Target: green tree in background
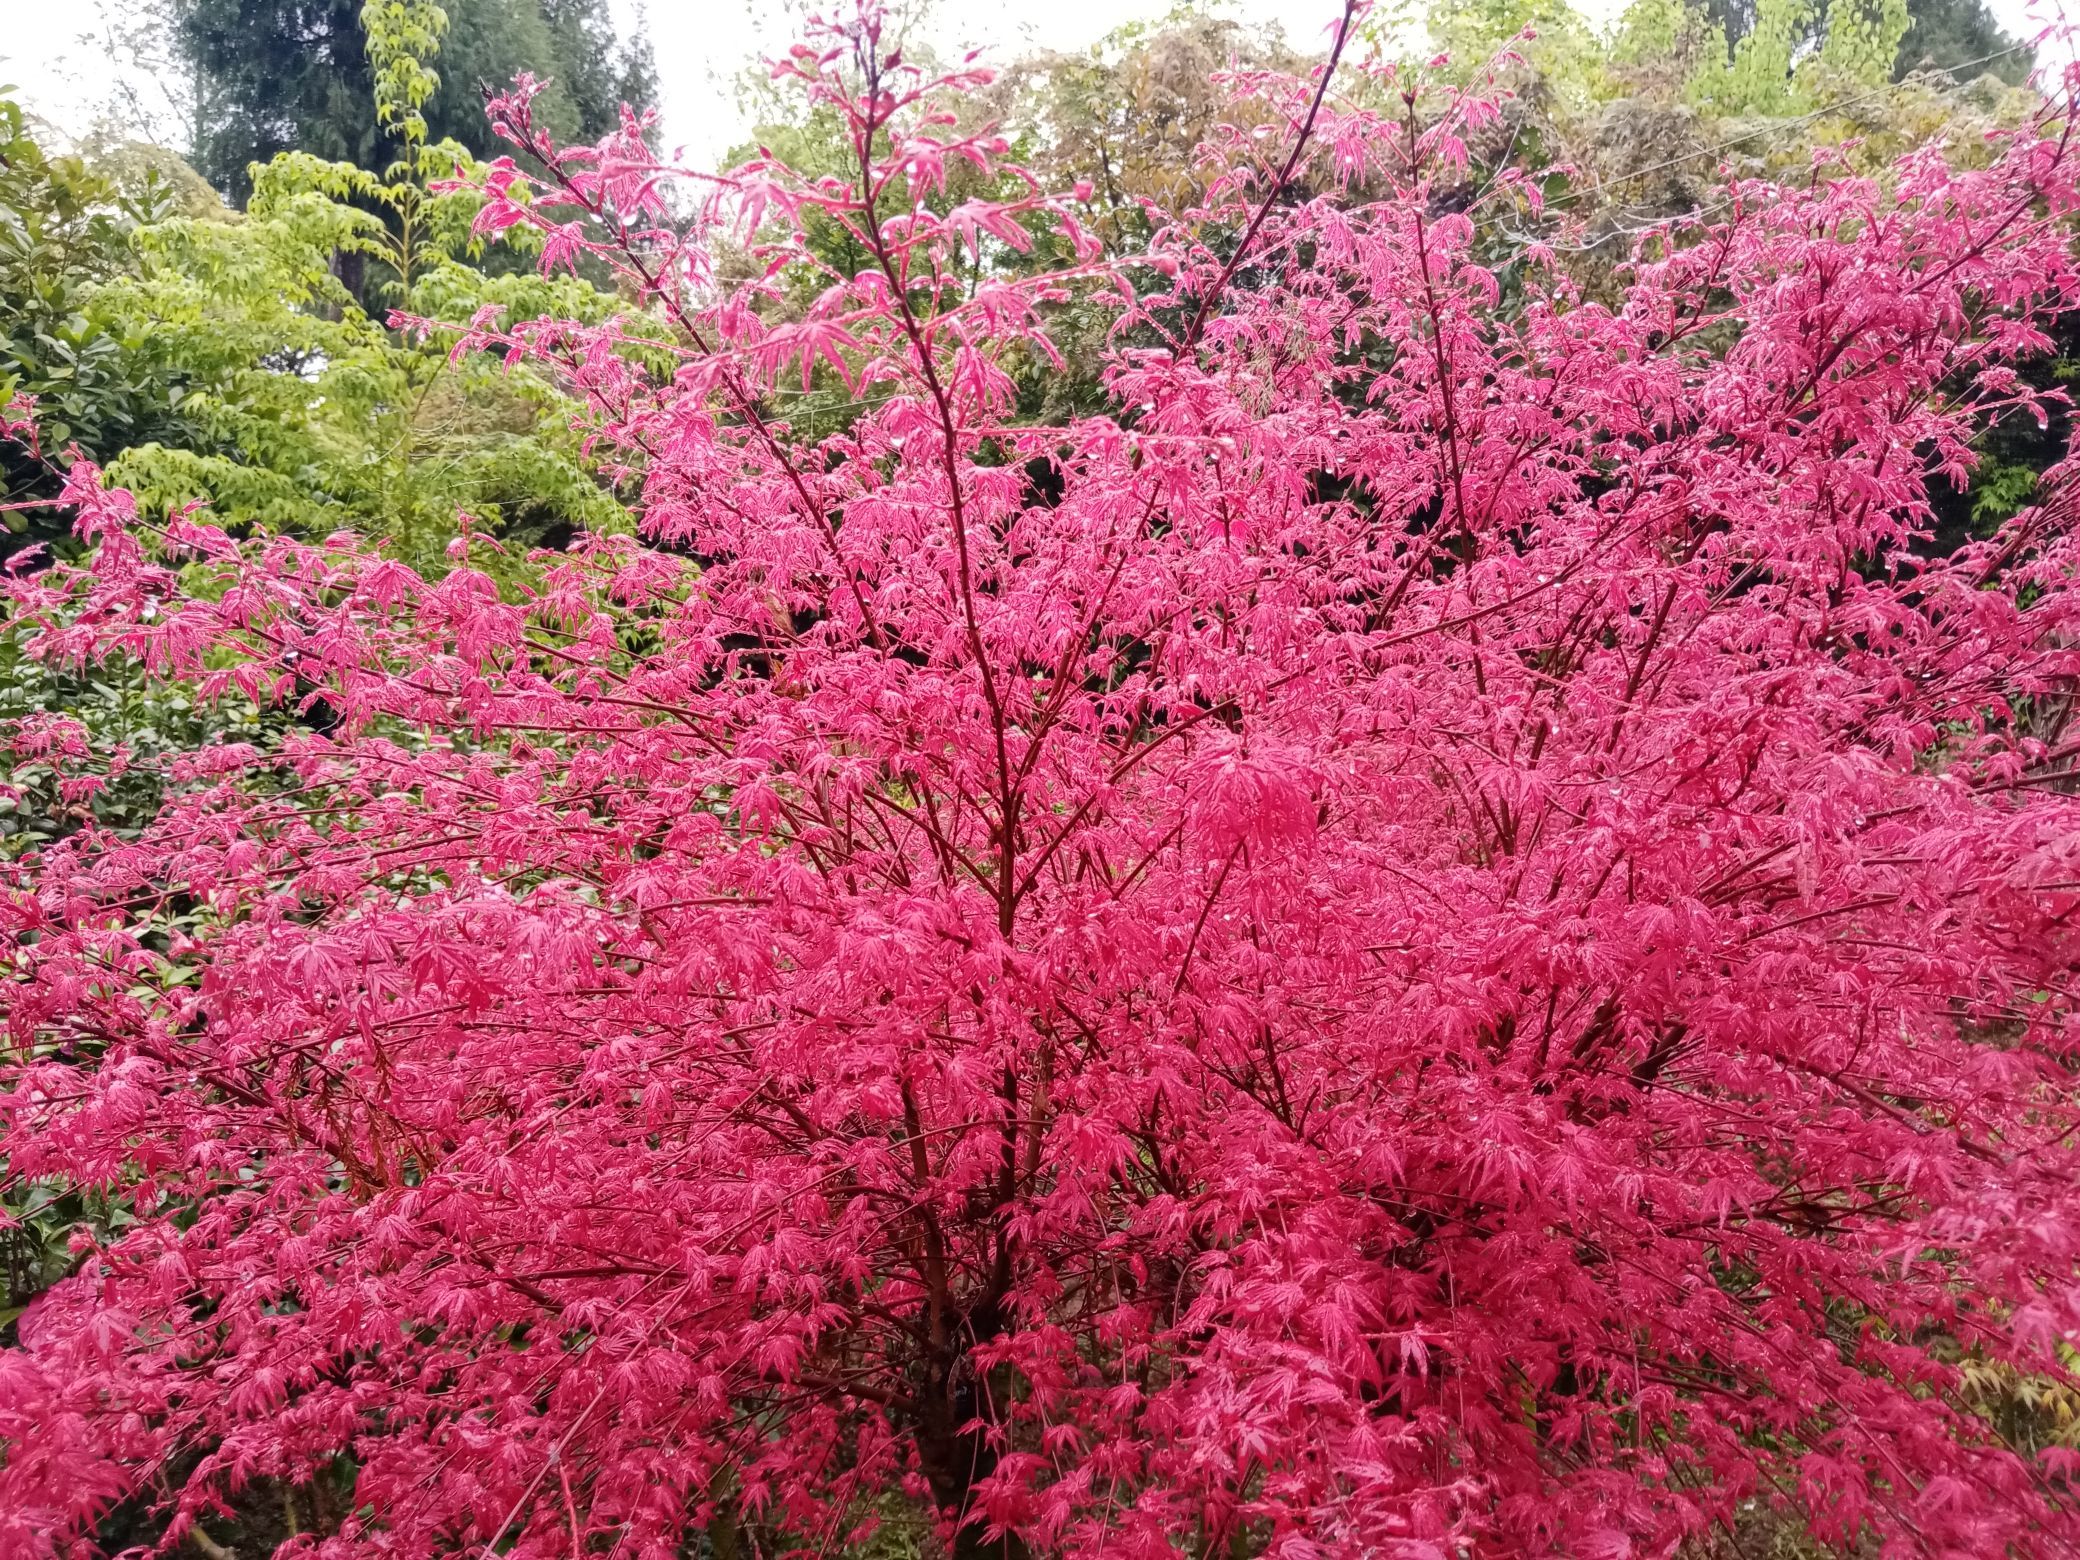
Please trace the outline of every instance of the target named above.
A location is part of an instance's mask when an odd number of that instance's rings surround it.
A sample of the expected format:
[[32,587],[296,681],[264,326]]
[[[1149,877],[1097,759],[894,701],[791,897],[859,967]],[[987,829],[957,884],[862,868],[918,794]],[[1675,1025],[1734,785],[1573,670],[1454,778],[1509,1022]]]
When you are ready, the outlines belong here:
[[[573,402],[539,370],[451,352],[454,331],[404,334],[385,323],[393,306],[439,321],[465,321],[489,306],[521,320],[547,315],[597,320],[624,307],[576,277],[540,278],[524,253],[489,271],[469,230],[475,198],[430,189],[469,155],[455,143],[430,141],[424,115],[442,12],[424,0],[378,0],[367,8],[376,100],[368,113],[394,131],[404,155],[382,173],[290,152],[261,167],[248,211],[229,211],[176,162],[135,144],[48,153],[17,103],[0,95],[0,402],[33,401],[40,447],[0,440],[0,559],[33,544],[61,552],[74,546],[65,515],[49,506],[74,458],[94,461],[137,492],[146,515],[200,501],[216,524],[318,537],[343,529],[384,536],[417,568],[439,573],[465,513],[483,565],[509,575],[533,546],[558,546],[579,528],[620,529],[629,523],[612,486],[584,462]],[[118,829],[150,816],[157,797],[153,755],[250,726],[251,712],[212,707],[111,664],[90,676],[24,657],[15,635],[0,635],[0,730],[25,717],[63,715],[81,722],[99,750],[127,752],[137,761],[91,803],[63,799],[53,774],[20,764],[0,784],[0,857],[33,847],[87,819]],[[0,1339],[8,1311],[47,1281],[76,1208],[41,1208],[38,1218],[0,1237]],[[340,255],[364,264],[368,307],[338,280]]]
[[[20,394],[36,401],[43,452],[0,446],[0,498],[15,503],[54,496],[71,450],[108,467],[154,508],[205,500],[220,523],[320,535],[342,527],[391,536],[415,565],[439,570],[459,512],[518,547],[559,542],[580,527],[624,524],[620,505],[581,462],[570,402],[540,374],[475,355],[450,360],[451,335],[408,338],[383,323],[390,307],[461,322],[490,304],[521,320],[550,313],[596,319],[620,305],[575,277],[541,278],[524,262],[487,271],[468,232],[475,200],[426,189],[468,154],[406,125],[407,160],[381,174],[292,152],[263,167],[246,213],[189,200],[152,165],[117,176],[76,156],[47,157],[24,127],[18,104],[0,101],[0,404]],[[54,509],[7,510],[0,555],[30,543],[64,546],[67,534]],[[343,255],[367,270],[366,306],[338,279]]]
[[1913,27],[1900,42],[1895,74],[1902,76],[1913,70],[1957,71],[1965,69],[1990,73],[2011,85],[2020,85],[2027,79],[2034,52],[2002,29],[1982,0],[1908,0]]
[[[1907,0],[1905,11],[1912,25],[1898,41],[1892,63],[1895,80],[1915,70],[1990,72],[2013,86],[2027,79],[2032,51],[2017,46],[2023,41],[2004,32],[1983,0]],[[1704,15],[1730,44],[1736,44],[1764,23],[1769,0],[1705,0]],[[1805,10],[1799,32],[1817,34],[1829,24],[1829,6],[1823,1]]]
[[1218,77],[1230,68],[1297,71],[1305,60],[1277,35],[1243,27],[1229,18],[1182,8],[1161,23],[1122,26],[1085,51],[1039,53],[1013,63],[992,87],[985,109],[1017,138],[1021,156],[1034,171],[1063,187],[1091,186],[1086,204],[1092,224],[1114,245],[1145,239],[1151,232],[1143,203],[1181,211],[1203,197],[1203,170],[1193,150],[1221,124],[1249,118],[1246,106],[1238,117],[1233,88]]
[[[1446,0],[1429,20],[1434,41],[1452,55],[1448,70],[1464,80],[1507,51],[1522,58],[1502,72],[1511,95],[1499,123],[1476,139],[1468,192],[1507,166],[1540,185],[1545,206],[1499,239],[1520,246],[1534,237],[1555,243],[1592,285],[1626,254],[1632,235],[1657,222],[1686,215],[1719,198],[1722,168],[1740,177],[1808,178],[1814,151],[1848,144],[1847,167],[1882,177],[1908,151],[1941,137],[1954,158],[1984,158],[1984,132],[2016,125],[2032,111],[2035,98],[1988,71],[1994,63],[2028,61],[2024,45],[1996,40],[1998,59],[1899,74],[1897,63],[1923,0],[1833,0],[1825,13],[1805,0],[1759,0],[1730,14],[1694,0],[1637,0],[1601,31],[1559,0]],[[1538,36],[1519,41],[1527,24]]]
[[[375,86],[360,26],[361,0],[159,0],[168,10],[175,53],[193,80],[192,157],[197,171],[241,204],[251,191],[247,167],[289,149],[366,168],[381,166],[392,152],[387,133],[367,112]],[[655,100],[655,71],[646,40],[618,38],[605,0],[449,0],[438,84],[422,109],[431,140],[451,139],[481,154],[491,145],[483,113],[483,87],[503,87],[522,69],[553,83],[536,103],[536,111],[561,135],[596,136],[612,126],[622,101],[643,105]]]
[[[131,240],[137,225],[171,217],[179,204],[174,186],[150,169],[143,178],[121,182],[77,155],[49,155],[31,132],[20,104],[0,96],[0,406],[24,396],[38,404],[42,440],[58,449],[73,443],[108,452],[151,441],[187,438],[193,429],[182,408],[188,382],[165,343],[140,326],[125,330],[97,315],[94,299],[131,264]],[[58,484],[54,468],[16,443],[0,443],[0,502],[16,504],[53,495]],[[29,542],[56,540],[32,509],[0,511],[0,557]]]
[[[8,529],[0,553],[71,545],[63,515],[34,501],[53,497],[74,457],[94,460],[137,493],[147,516],[193,501],[232,531],[279,530],[316,538],[341,529],[386,536],[401,556],[428,573],[443,571],[466,512],[478,564],[511,579],[532,546],[557,546],[576,529],[627,526],[613,486],[584,462],[574,403],[544,373],[477,354],[451,355],[455,332],[389,329],[389,309],[458,322],[494,306],[510,317],[601,318],[626,306],[575,277],[540,278],[527,261],[492,269],[469,232],[475,197],[433,189],[470,155],[456,142],[433,139],[427,116],[446,17],[430,0],[375,0],[365,8],[364,114],[399,152],[381,172],[292,150],[258,168],[248,209],[230,212],[177,165],[132,144],[48,153],[16,103],[0,95],[0,401],[34,399],[42,448],[0,444]],[[162,793],[162,759],[213,742],[252,740],[286,721],[327,722],[324,704],[264,711],[237,698],[209,701],[116,660],[88,671],[25,656],[19,633],[0,633],[0,733],[24,721],[65,720],[98,755],[119,757],[113,782],[90,797],[68,794],[56,765],[33,760],[0,767],[0,859],[16,858],[90,823],[122,833],[153,817]],[[29,1301],[77,1262],[68,1241],[83,1225],[106,1235],[113,1212],[95,1197],[6,1180],[0,1165],[0,1349]],[[343,1513],[342,1492],[323,1481],[295,1490],[256,1478],[191,1551],[257,1557],[299,1532],[332,1530]],[[112,1551],[164,1537],[140,1504],[112,1510],[99,1537]],[[340,256],[360,261],[366,281],[359,298],[338,279]],[[530,244],[519,228],[499,242]]]

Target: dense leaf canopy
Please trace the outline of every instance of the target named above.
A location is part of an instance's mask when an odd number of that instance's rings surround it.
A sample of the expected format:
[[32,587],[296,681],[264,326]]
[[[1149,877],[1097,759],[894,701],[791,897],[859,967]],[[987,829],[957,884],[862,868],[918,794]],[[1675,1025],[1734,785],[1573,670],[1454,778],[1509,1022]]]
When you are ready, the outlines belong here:
[[[2033,1406],[2070,1399],[2080,1325],[2072,694],[2080,663],[2080,541],[2065,467],[1989,534],[1938,550],[1930,480],[1966,480],[1980,430],[2045,410],[2017,369],[2080,302],[2080,160],[2050,107],[1963,168],[1926,149],[1876,179],[1837,163],[1791,185],[1738,181],[1711,215],[1646,233],[1606,303],[1537,247],[1509,259],[1513,309],[1478,247],[1491,208],[1535,209],[1540,188],[1506,169],[1459,200],[1491,89],[1358,58],[1236,82],[1263,118],[1217,133],[1190,204],[1117,249],[957,110],[987,79],[906,65],[870,8],[794,52],[782,70],[843,139],[837,172],[761,157],[673,210],[637,117],[593,146],[558,147],[526,82],[492,106],[514,153],[482,173],[479,230],[535,229],[544,266],[610,266],[634,304],[615,319],[480,309],[460,350],[501,354],[582,396],[594,450],[641,489],[639,536],[588,533],[516,574],[464,523],[445,571],[414,572],[379,540],[233,534],[204,510],[156,511],[81,459],[66,481],[87,559],[12,580],[14,622],[52,665],[139,665],[206,701],[307,715],[163,757],[164,810],[141,831],[82,827],[8,863],[0,891],[10,956],[0,1141],[11,1175],[103,1209],[0,1360],[0,1548],[67,1554],[117,1500],[162,1502],[174,1537],[252,1481],[352,1486],[313,1554],[679,1555],[692,1542],[823,1552],[919,1509],[956,1553],[1391,1555],[1710,1552],[1763,1511],[1845,1551],[2057,1554],[2080,1538],[2069,1450]],[[1019,380],[1075,308],[1107,310],[1103,411],[1053,423],[1019,415]],[[128,767],[58,714],[19,723],[15,751],[85,800]],[[813,436],[783,410],[820,373],[845,382],[859,415]],[[963,165],[992,193],[945,199]]]
[[[242,203],[251,188],[249,166],[290,150],[373,169],[388,159],[382,131],[367,112],[375,81],[363,44],[362,14],[367,0],[162,0],[172,18],[175,53],[192,78],[194,117],[191,156],[199,172]],[[431,134],[483,151],[489,144],[483,113],[483,97],[526,69],[556,83],[544,109],[561,133],[597,135],[613,125],[623,100],[645,105],[655,97],[654,69],[644,40],[619,41],[605,0],[446,0],[438,88],[426,111]]]

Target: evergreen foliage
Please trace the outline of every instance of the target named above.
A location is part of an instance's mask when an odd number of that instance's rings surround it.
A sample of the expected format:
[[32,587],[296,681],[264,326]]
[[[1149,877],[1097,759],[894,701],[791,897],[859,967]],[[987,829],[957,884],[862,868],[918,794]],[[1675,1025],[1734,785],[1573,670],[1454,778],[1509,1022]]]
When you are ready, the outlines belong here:
[[[177,51],[193,78],[192,160],[212,183],[242,204],[251,189],[248,167],[289,149],[370,169],[388,161],[391,148],[367,111],[375,89],[360,22],[363,0],[162,0],[170,8]],[[438,85],[423,107],[430,140],[453,140],[479,154],[492,150],[482,111],[485,91],[503,89],[520,70],[552,82],[543,99],[544,118],[568,134],[594,136],[611,127],[623,101],[646,106],[655,96],[655,71],[645,39],[617,40],[606,0],[448,0]]]

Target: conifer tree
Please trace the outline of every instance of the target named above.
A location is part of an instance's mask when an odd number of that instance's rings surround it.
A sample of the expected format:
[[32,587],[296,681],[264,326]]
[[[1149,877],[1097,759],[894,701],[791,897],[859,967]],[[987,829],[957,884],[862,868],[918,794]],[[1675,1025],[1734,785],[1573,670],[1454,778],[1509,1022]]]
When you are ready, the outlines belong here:
[[[193,78],[192,153],[196,168],[241,204],[251,190],[247,166],[289,149],[373,169],[387,163],[393,151],[366,111],[375,87],[363,48],[362,0],[167,0],[177,52]],[[646,105],[655,99],[655,77],[647,40],[617,38],[606,0],[448,0],[439,82],[423,109],[431,139],[453,139],[479,153],[491,149],[482,109],[486,89],[503,90],[523,69],[552,84],[542,95],[542,114],[564,134],[594,137],[612,127],[622,101]]]

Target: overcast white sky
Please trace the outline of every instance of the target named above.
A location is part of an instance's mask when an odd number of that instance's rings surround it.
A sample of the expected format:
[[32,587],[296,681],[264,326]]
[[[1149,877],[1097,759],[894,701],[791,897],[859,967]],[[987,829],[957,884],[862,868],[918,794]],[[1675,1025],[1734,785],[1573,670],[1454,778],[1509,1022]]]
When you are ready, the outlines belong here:
[[[783,50],[797,34],[803,0],[648,0],[646,24],[660,72],[667,142],[683,145],[691,162],[713,164],[742,130],[735,84],[745,65]],[[72,134],[83,132],[103,107],[125,92],[136,110],[163,112],[167,97],[152,73],[117,63],[135,29],[126,19],[139,0],[0,0],[0,83],[17,85],[28,107]],[[1032,48],[1071,49],[1086,46],[1125,22],[1158,18],[1172,9],[1172,0],[933,0],[925,24],[931,41],[947,52],[979,44],[1006,58]],[[1340,8],[1339,0],[1216,0],[1223,12],[1247,23],[1278,23],[1296,46],[1316,47]],[[2031,0],[1991,0],[1994,13],[2011,32],[2033,34]],[[1592,18],[1616,12],[1622,0],[1577,0]],[[634,21],[639,0],[614,0],[625,26]]]
[[[666,135],[697,161],[721,157],[741,129],[736,86],[743,68],[785,50],[798,35],[808,4],[794,0],[613,0],[624,31],[639,25],[649,34],[659,67]],[[82,132],[111,97],[125,90],[147,113],[163,109],[165,94],[149,72],[120,71],[116,59],[135,29],[127,26],[125,0],[0,0],[0,84],[15,84],[29,109],[72,133]],[[1008,57],[1034,48],[1071,49],[1086,46],[1126,22],[1159,18],[1171,9],[1172,0],[930,0],[923,24],[932,42],[946,52],[981,45]],[[1249,22],[1277,22],[1295,44],[1313,40],[1340,10],[1339,0],[1215,0],[1224,13]]]

